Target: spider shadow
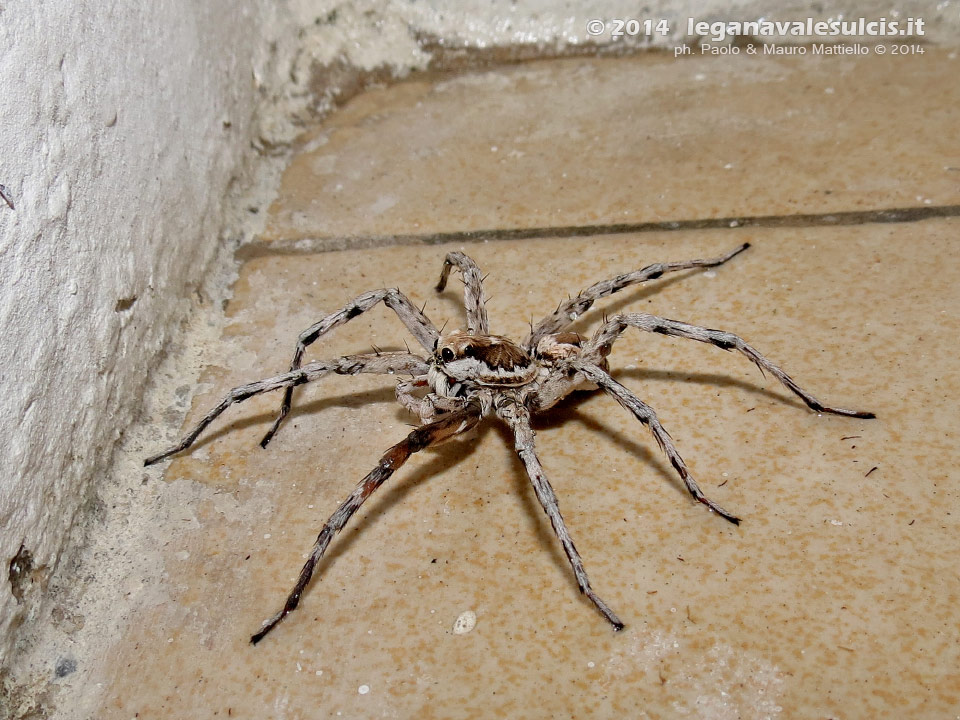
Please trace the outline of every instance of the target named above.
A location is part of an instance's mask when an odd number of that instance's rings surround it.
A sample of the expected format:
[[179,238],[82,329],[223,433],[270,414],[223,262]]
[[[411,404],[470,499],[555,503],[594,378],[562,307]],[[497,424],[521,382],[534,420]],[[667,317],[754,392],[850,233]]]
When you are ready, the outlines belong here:
[[[435,327],[442,332],[446,332],[448,328],[458,327],[462,330],[466,328],[466,318],[463,297],[463,282],[458,272],[451,277],[447,286],[442,292],[438,292],[431,288],[432,297],[437,307],[431,309],[431,313],[436,317],[440,317],[441,312],[445,313],[444,320]],[[459,280],[459,285],[453,282],[455,278]],[[484,283],[485,291],[487,285]]]
[[[665,480],[677,490],[681,501],[694,503],[682,480],[668,463],[662,453],[650,450],[656,443],[646,427],[636,421],[637,437],[615,430],[581,411],[579,407],[600,391],[575,392],[543,414],[533,416],[532,424],[535,431],[556,429],[574,422],[582,426],[588,431],[602,434],[626,452],[652,468],[661,480]],[[689,382],[723,388],[734,387],[805,410],[806,406],[785,396],[739,379],[724,375],[708,373],[689,374],[666,370],[638,369],[614,373],[617,378],[654,379],[675,382]],[[570,571],[569,562],[562,552],[554,534],[548,529],[549,522],[538,522],[538,535],[542,546],[548,547],[557,566],[563,569],[570,585],[577,589],[576,580]],[[539,504],[529,491],[521,494],[528,511],[546,519]],[[525,467],[517,458],[515,464],[519,476],[526,477]],[[512,442],[512,436],[507,428],[501,425],[505,442]],[[546,474],[550,478],[549,457],[541,457]],[[641,438],[645,435],[649,444],[643,444]],[[563,513],[563,498],[558,498]],[[614,406],[617,402],[612,398],[608,398]],[[571,513],[575,525],[575,513]],[[589,557],[583,561],[589,565]]]
[[[538,546],[549,554],[554,564],[565,579],[567,584],[579,595],[579,588],[568,559],[564,552],[550,521],[536,496],[523,462],[515,455],[511,464],[515,470],[513,476],[523,508],[528,517],[535,518],[534,531]],[[514,443],[513,432],[502,422],[497,421],[495,430],[509,447]],[[576,512],[564,514],[564,499],[558,495],[557,502],[565,521],[570,529],[570,516],[574,517],[573,525],[576,524]],[[538,448],[537,454],[544,468],[544,472],[549,481],[551,474],[549,468],[550,458],[542,456]],[[536,421],[535,415],[530,425],[536,430],[548,427]],[[552,426],[556,427],[569,421],[569,416],[556,422]],[[586,598],[582,597],[582,601],[588,606],[592,606]],[[571,530],[571,536],[576,536],[575,530]]]
[[[390,386],[332,396],[327,396],[303,403],[298,403],[295,394],[293,405],[278,434],[293,431],[297,416],[319,413],[329,408],[336,407],[356,409],[371,405],[395,403],[394,386]],[[276,417],[280,405],[278,392],[276,410],[240,417],[213,430],[208,430],[189,447],[179,454],[189,454],[202,447],[229,434],[255,426],[263,426],[264,433]]]
[[[403,475],[370,500],[364,515],[333,543],[315,570],[316,581],[320,581],[334,562],[350,551],[374,523],[396,506],[404,502],[415,488],[424,482],[451,469],[471,456],[486,433],[495,431],[508,448],[515,441],[508,426],[491,417],[468,435],[425,451],[432,457]],[[683,483],[663,457],[642,439],[645,434],[649,443],[655,443],[644,426],[637,422],[638,437],[618,431],[580,411],[581,407],[595,392],[575,392],[549,411],[533,417],[533,429],[546,431],[576,422],[589,432],[601,433],[632,456],[638,459],[678,490],[680,500],[692,502]],[[529,517],[536,518],[534,529],[538,545],[549,553],[553,562],[573,589],[578,589],[568,561],[532,488],[523,463],[516,456],[513,460],[513,477],[523,506]],[[638,379],[654,379],[678,382],[690,382],[718,387],[736,387],[781,401],[787,401],[783,396],[745,381],[723,375],[702,373],[693,375],[663,370],[636,369],[616,374],[622,380],[624,375]],[[379,389],[320,399],[298,406],[300,412],[313,413],[334,406],[364,406],[374,402],[388,402],[394,398],[390,388]],[[231,427],[223,428],[221,432],[260,422],[267,416],[260,415],[243,420]],[[567,507],[567,520],[576,526],[576,512]],[[385,447],[375,449],[370,461],[372,467]],[[397,407],[397,418],[411,419],[412,415]],[[549,478],[550,457],[540,457]]]
[[[311,586],[318,584],[332,564],[351,549],[374,523],[396,506],[404,502],[412,491],[422,483],[466,461],[473,454],[485,435],[491,432],[497,433],[508,447],[512,447],[514,440],[513,435],[507,426],[496,418],[491,418],[463,437],[428,450],[433,456],[428,462],[419,466],[394,484],[384,493],[371,499],[371,504],[362,517],[331,546],[314,571],[315,582]],[[525,512],[536,520],[534,530],[538,546],[547,550],[556,566],[575,590],[579,591],[568,561],[530,484],[525,468],[518,458],[514,456],[513,465],[514,469],[513,478]],[[637,452],[652,461],[652,457],[642,446],[636,445]],[[604,429],[598,423],[594,429]]]
[[[587,312],[570,324],[570,329],[579,333],[579,328],[598,326],[603,317],[619,314],[628,306],[659,293],[675,284],[680,283],[704,271],[704,269],[692,269],[657,279],[652,284],[642,283],[621,295],[598,298]],[[596,305],[605,301],[609,303],[600,308]],[[580,333],[582,337],[590,337],[592,333]]]
[[[429,460],[386,487],[379,495],[374,495],[366,505],[364,514],[342,532],[340,536],[330,547],[315,569],[313,586],[322,579],[328,568],[352,548],[371,526],[394,507],[402,503],[414,489],[422,483],[447,471],[469,458],[473,454],[484,435],[490,431],[490,423],[481,423],[479,427],[460,437],[421,452],[430,456]],[[377,451],[377,456],[370,461],[372,470],[381,452],[387,451],[385,447]],[[404,472],[402,466],[397,474]]]
[[[573,421],[582,425],[588,430],[603,433],[624,450],[656,468],[662,477],[670,481],[685,497],[689,497],[685,485],[660,452],[652,452],[649,445],[640,444],[637,440],[579,411],[580,406],[602,391],[576,391],[545,413],[533,416],[534,429],[551,430]],[[636,380],[657,380],[678,383],[691,383],[721,388],[736,388],[805,411],[809,410],[805,405],[783,394],[728,375],[709,373],[691,373],[666,370],[635,368],[631,370],[613,371],[612,376],[619,381],[629,378]],[[644,437],[655,446],[656,442],[647,428],[636,420],[637,438]],[[634,393],[656,411],[656,400],[650,401],[638,393]],[[607,397],[611,405],[630,416],[627,411],[620,408],[612,397]],[[669,433],[669,420],[658,415]]]
[[[749,381],[718,373],[693,373],[670,370],[645,368],[634,368],[627,370],[613,370],[612,374],[615,379],[621,380],[627,378],[634,380],[653,380],[677,383],[688,383],[713,386],[721,389],[734,388],[801,410],[809,411],[808,407],[792,395],[788,395],[781,391],[772,390]],[[656,410],[655,403],[648,403]]]
[[[658,293],[676,283],[681,282],[703,271],[703,269],[692,269],[688,271],[682,271],[678,274],[657,279],[654,284],[640,284],[601,309],[597,308],[597,303],[605,300],[609,300],[610,296],[597,299],[589,311],[570,325],[571,329],[599,324],[596,322],[604,315],[611,315],[620,313],[626,306]],[[435,298],[442,301],[447,307],[448,312],[452,314],[460,314],[464,312],[461,288],[450,285],[441,293],[435,293]],[[548,311],[543,317],[548,317],[553,311]],[[496,325],[496,321],[491,321],[492,326]],[[450,322],[449,318],[444,326]],[[568,294],[567,298],[574,297]]]
[[[572,590],[579,594],[579,588],[568,559],[533,489],[524,465],[516,455],[512,459],[513,477],[519,498],[528,517],[535,518],[533,530],[538,546],[549,554],[554,564]],[[666,467],[644,446],[578,412],[577,406],[589,399],[589,393],[577,393],[577,397],[571,396],[563,400],[546,414],[533,416],[532,423],[534,430],[549,430],[575,421],[585,426],[587,430],[602,432],[646,463],[652,465],[665,479],[674,480]],[[507,447],[513,447],[514,435],[507,425],[496,418],[481,425],[480,432],[496,432]],[[567,505],[565,514],[563,497],[558,497],[558,503],[569,528],[572,524],[571,534],[576,538],[576,512]],[[389,501],[391,505],[399,501],[419,479],[411,478],[404,483],[404,487],[397,487],[393,490],[397,497]],[[547,477],[551,477],[549,456],[543,456],[538,448],[538,454]],[[457,460],[469,456],[475,448],[475,443],[471,443],[467,453],[454,456]],[[428,466],[421,469],[425,474],[437,471]],[[581,595],[581,600],[587,607],[593,607],[589,601]],[[339,551],[345,551],[348,545],[344,542]],[[351,541],[361,532],[359,526]],[[369,522],[371,513],[364,520],[363,525]],[[590,563],[588,558],[583,561],[588,568]],[[445,463],[441,469],[446,469],[451,466]]]

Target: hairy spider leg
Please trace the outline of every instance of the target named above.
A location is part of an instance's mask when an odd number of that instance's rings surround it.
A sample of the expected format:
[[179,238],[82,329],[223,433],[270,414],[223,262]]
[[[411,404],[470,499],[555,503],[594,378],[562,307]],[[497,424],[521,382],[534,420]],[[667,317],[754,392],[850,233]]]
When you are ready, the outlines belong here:
[[266,621],[258,632],[251,636],[251,642],[255,645],[292,611],[298,606],[302,593],[311,579],[317,564],[324,554],[333,537],[340,532],[353,515],[372,494],[404,464],[411,455],[470,430],[478,423],[481,417],[481,407],[475,403],[465,408],[443,416],[432,422],[416,428],[403,440],[389,449],[381,458],[377,466],[363,478],[353,491],[329,518],[321,530],[295,585],[281,610]]
[[715,267],[723,264],[751,246],[749,243],[744,243],[722,256],[711,259],[697,259],[683,262],[655,263],[638,270],[599,282],[583,290],[575,297],[562,302],[554,312],[544,318],[532,328],[523,346],[529,350],[534,349],[543,336],[559,332],[567,327],[591,308],[596,300],[609,296],[627,287],[658,278],[665,274],[690,269]]
[[612,625],[615,631],[623,630],[624,624],[610,608],[593,590],[579,554],[560,512],[557,497],[545,474],[535,450],[534,433],[530,424],[530,413],[526,408],[515,402],[506,400],[496,403],[496,414],[511,427],[515,440],[515,450],[524,465],[537,497],[547,516],[572,568],[580,590]]
[[483,283],[483,277],[476,263],[467,255],[458,251],[447,253],[442,269],[440,278],[436,287],[436,292],[441,292],[445,289],[451,269],[455,266],[461,273],[464,284],[464,306],[466,311],[468,332],[472,334],[489,334],[486,306],[487,299],[484,292]]
[[[291,372],[299,368],[306,348],[326,333],[356,317],[382,302],[394,312],[427,352],[433,352],[439,333],[433,324],[405,295],[395,288],[370,291],[359,296],[337,311],[326,316],[302,332],[298,339],[290,368]],[[272,426],[261,441],[261,447],[266,447],[289,412],[292,401],[293,386],[285,390],[279,413]]]
[[144,465],[148,466],[190,447],[209,424],[233,404],[239,403],[253,396],[281,388],[291,388],[320,378],[329,373],[344,375],[354,375],[362,373],[383,374],[406,373],[421,375],[427,373],[428,365],[424,359],[410,353],[383,353],[346,356],[333,360],[311,362],[304,366],[280,375],[235,387],[212,409],[174,446],[145,460]]
[[669,434],[663,427],[653,409],[642,401],[627,388],[615,380],[606,372],[591,363],[573,362],[572,366],[614,398],[622,407],[632,413],[639,421],[650,429],[661,450],[665,453],[692,497],[733,524],[739,525],[740,519],[728,512],[705,496],[693,478]]
[[827,406],[805,391],[787,374],[736,335],[725,331],[710,329],[643,313],[630,313],[616,316],[603,325],[583,348],[582,359],[591,362],[598,362],[609,354],[612,346],[626,328],[633,327],[648,332],[685,338],[707,343],[728,351],[736,350],[752,361],[760,370],[770,372],[786,387],[803,400],[806,405],[815,411],[865,419],[876,418],[873,412],[851,410]]

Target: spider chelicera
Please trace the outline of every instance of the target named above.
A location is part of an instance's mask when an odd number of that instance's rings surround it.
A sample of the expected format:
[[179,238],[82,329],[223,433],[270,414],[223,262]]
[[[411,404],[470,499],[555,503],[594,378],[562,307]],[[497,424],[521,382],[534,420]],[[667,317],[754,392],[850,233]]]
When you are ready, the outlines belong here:
[[[607,358],[615,341],[628,328],[691,339],[738,352],[775,377],[815,411],[869,419],[875,414],[826,406],[797,385],[791,377],[734,334],[642,313],[621,313],[608,320],[586,341],[567,328],[599,299],[631,286],[675,271],[720,266],[750,246],[746,243],[718,258],[654,264],[595,284],[560,304],[556,310],[536,324],[521,344],[489,332],[482,276],[475,262],[462,252],[451,252],[446,256],[436,291],[444,291],[451,270],[456,267],[463,277],[467,330],[443,334],[398,288],[368,291],[300,333],[289,372],[234,388],[178,444],[144,461],[147,466],[190,447],[203,430],[227,408],[260,393],[285,388],[279,415],[260,443],[265,448],[290,410],[293,388],[331,373],[349,375],[362,373],[411,375],[396,385],[396,400],[419,417],[422,424],[384,454],[374,468],[332,514],[320,532],[295,585],[281,610],[268,619],[250,639],[255,645],[297,606],[302,594],[331,541],[368,497],[415,453],[472,430],[485,417],[492,414],[507,424],[514,436],[515,449],[528,474],[536,494],[573,569],[579,588],[617,631],[625,626],[593,589],[559,509],[557,499],[536,454],[531,415],[545,411],[575,390],[600,388],[647,426],[693,498],[735,525],[740,520],[704,496],[653,409],[608,373]],[[427,352],[426,358],[410,352],[375,352],[301,364],[306,348],[325,334],[382,302],[394,312]]]

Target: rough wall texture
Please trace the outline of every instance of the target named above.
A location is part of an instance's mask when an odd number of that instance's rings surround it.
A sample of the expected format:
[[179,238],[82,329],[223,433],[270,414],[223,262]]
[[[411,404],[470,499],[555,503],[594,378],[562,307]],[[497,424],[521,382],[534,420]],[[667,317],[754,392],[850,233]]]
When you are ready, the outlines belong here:
[[254,75],[267,73],[271,61],[260,28],[274,22],[261,2],[166,0],[141,5],[51,0],[0,6],[0,178],[16,209],[0,203],[0,378],[0,424],[4,445],[0,466],[0,661],[11,647],[13,628],[36,612],[45,581],[56,565],[69,527],[90,497],[89,489],[137,407],[145,375],[170,332],[189,305],[191,293],[219,244],[228,187],[249,151],[257,89]]

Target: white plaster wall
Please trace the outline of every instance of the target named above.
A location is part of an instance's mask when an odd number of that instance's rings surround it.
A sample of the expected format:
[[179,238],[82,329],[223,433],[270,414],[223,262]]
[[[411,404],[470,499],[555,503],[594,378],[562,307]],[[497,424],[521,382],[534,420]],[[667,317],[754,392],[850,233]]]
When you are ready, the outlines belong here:
[[[425,66],[431,56],[418,45],[417,37],[434,38],[449,46],[475,48],[537,46],[545,54],[584,44],[641,47],[673,48],[687,40],[688,19],[721,21],[828,19],[922,17],[926,24],[926,40],[953,44],[960,24],[960,3],[956,0],[833,0],[827,3],[798,0],[626,0],[304,0],[289,0],[289,7],[302,31],[303,56],[325,63],[344,56],[355,67],[370,69],[384,65],[403,70]],[[638,19],[667,20],[669,32],[611,39],[609,30],[596,37],[587,32],[588,20]]]
[[[164,342],[191,303],[191,295],[219,243],[227,186],[249,153],[257,95],[253,74],[269,72],[270,56],[260,28],[283,26],[261,0],[156,0],[146,3],[63,0],[0,3],[0,181],[8,190],[16,209],[0,204],[0,466],[0,666],[13,641],[12,628],[37,613],[43,583],[56,565],[69,527],[84,508],[92,482],[107,465],[115,442],[134,417],[147,373]],[[19,606],[8,582],[10,563],[22,545],[32,555],[34,570]]]

